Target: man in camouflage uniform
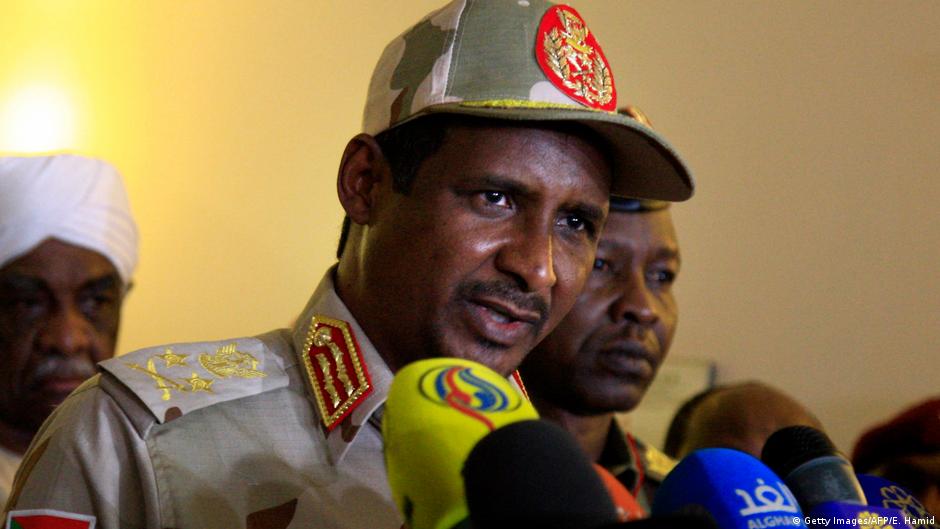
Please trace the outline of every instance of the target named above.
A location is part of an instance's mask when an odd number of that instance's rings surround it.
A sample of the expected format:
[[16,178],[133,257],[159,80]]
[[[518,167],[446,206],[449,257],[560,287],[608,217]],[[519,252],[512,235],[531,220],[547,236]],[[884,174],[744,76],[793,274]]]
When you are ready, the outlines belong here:
[[45,424],[26,457],[8,506],[7,524],[37,527],[46,522],[101,529],[283,527],[398,529],[402,521],[389,496],[378,424],[393,372],[410,361],[427,357],[462,357],[479,361],[508,376],[525,355],[570,309],[589,274],[598,236],[607,215],[609,193],[680,201],[692,195],[692,178],[667,143],[642,123],[615,113],[616,93],[611,71],[596,41],[573,9],[541,2],[457,1],[430,15],[387,46],[374,73],[364,115],[364,131],[349,142],[341,160],[337,190],[347,216],[337,265],[328,270],[293,329],[212,343],[177,344],[141,350],[102,364],[103,373],[75,392]]
[[648,514],[656,488],[675,463],[672,459],[621,430],[613,415],[636,408],[668,352],[677,324],[677,307],[672,290],[680,265],[679,249],[667,202],[612,198],[608,222],[601,236],[592,274],[574,307],[550,335],[527,356],[520,368],[530,396],[542,416],[559,424],[573,434],[592,459],[615,475]]

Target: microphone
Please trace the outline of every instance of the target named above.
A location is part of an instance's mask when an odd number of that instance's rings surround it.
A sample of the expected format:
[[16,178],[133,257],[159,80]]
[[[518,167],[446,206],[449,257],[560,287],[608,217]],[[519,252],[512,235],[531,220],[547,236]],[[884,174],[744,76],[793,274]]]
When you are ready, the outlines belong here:
[[391,384],[382,421],[385,460],[392,497],[410,529],[451,529],[463,523],[468,514],[461,469],[472,448],[489,433],[511,423],[539,418],[535,408],[514,389],[506,379],[482,364],[457,358],[433,358],[408,364],[398,371]]
[[808,514],[807,521],[811,524],[839,525],[890,526],[894,529],[911,528],[900,510],[870,505],[849,461],[839,453],[826,435],[817,429],[807,426],[790,426],[777,431],[768,438],[762,451],[762,459],[769,467],[778,472],[793,492],[798,502]]
[[464,466],[465,489],[470,515],[468,528],[480,529],[719,529],[708,513],[687,509],[665,516],[635,519],[644,513],[632,495],[608,472],[590,461],[570,434],[557,426],[544,420],[532,420],[510,424],[487,435],[472,450]]
[[791,491],[774,472],[754,457],[741,451],[724,448],[707,448],[694,451],[679,462],[666,477],[657,491],[652,507],[652,513],[654,517],[696,510],[703,510],[710,514],[717,526],[723,529],[805,528],[806,524],[801,510]]
[[591,464],[607,490],[608,494],[615,506],[620,521],[628,521],[642,519],[646,518],[646,513],[643,508],[636,499],[616,477],[603,467],[595,462]]
[[900,510],[905,517],[907,523],[915,529],[940,529],[940,525],[936,525],[936,517],[931,514],[920,501],[906,489],[891,481],[881,477],[863,474],[856,475],[870,506]]
[[570,434],[556,425],[543,420],[530,420],[507,425],[487,435],[471,450],[463,469],[464,482],[471,524],[474,529],[537,529],[593,529],[610,526],[618,522],[618,514],[605,486],[585,454]]
[[766,441],[761,454],[761,460],[781,476],[793,492],[803,510],[810,511],[820,503],[833,501],[861,505],[867,504],[864,494],[849,461],[839,453],[826,435],[817,429],[807,426],[789,426],[781,429],[771,435]]

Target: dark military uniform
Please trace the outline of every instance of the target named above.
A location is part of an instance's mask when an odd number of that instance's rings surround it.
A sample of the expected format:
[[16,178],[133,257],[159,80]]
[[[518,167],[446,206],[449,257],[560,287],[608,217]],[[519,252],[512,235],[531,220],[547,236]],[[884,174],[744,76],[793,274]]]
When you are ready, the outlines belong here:
[[648,514],[656,491],[666,475],[677,464],[674,460],[657,449],[638,440],[621,429],[616,420],[612,420],[607,439],[598,463],[614,475],[636,499]]

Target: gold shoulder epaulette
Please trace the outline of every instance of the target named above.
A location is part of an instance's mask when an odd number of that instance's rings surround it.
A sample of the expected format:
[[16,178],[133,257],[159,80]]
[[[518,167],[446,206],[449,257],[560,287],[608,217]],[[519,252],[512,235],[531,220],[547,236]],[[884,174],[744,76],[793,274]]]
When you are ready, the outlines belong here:
[[652,446],[646,445],[643,451],[643,457],[648,477],[660,482],[674,468],[677,463],[675,460]]
[[252,338],[225,341],[179,344],[143,349],[102,362],[100,366],[133,392],[155,416],[158,422],[164,423],[201,408],[287,386],[288,376],[260,340]]

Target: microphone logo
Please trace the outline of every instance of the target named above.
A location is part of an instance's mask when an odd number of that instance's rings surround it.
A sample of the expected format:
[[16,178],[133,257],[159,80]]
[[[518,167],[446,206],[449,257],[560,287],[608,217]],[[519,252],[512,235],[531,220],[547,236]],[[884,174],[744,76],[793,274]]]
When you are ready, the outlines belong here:
[[[763,479],[757,479],[757,484],[752,493],[739,488],[734,491],[744,502],[745,507],[738,512],[742,516],[749,516],[754,514],[787,513],[797,513],[799,509],[796,501],[787,487],[782,483],[778,482],[776,487],[766,484]],[[762,521],[764,522],[758,526],[772,527],[778,525],[791,525],[792,517],[782,516],[772,516]]]
[[[422,395],[436,404],[446,406],[483,424],[491,431],[496,428],[489,414],[514,411],[520,407],[521,399],[519,395],[502,390],[499,384],[506,385],[505,380],[498,378],[495,372],[479,370],[473,367],[456,365],[442,365],[425,372],[418,383]],[[498,380],[487,380],[496,376]]]
[[912,495],[902,488],[895,485],[885,486],[880,488],[880,494],[882,502],[882,507],[898,509],[915,520],[926,519],[930,519],[930,514]]

